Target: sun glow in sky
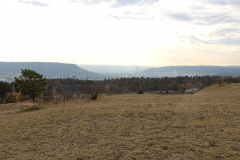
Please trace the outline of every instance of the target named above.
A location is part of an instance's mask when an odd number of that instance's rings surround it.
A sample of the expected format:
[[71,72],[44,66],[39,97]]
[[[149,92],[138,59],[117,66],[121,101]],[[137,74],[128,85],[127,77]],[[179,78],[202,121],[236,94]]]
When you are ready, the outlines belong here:
[[240,65],[240,1],[236,0],[186,0],[182,1],[176,0],[0,0],[0,61],[12,61],[57,62],[81,64],[137,65],[159,66],[182,65]]

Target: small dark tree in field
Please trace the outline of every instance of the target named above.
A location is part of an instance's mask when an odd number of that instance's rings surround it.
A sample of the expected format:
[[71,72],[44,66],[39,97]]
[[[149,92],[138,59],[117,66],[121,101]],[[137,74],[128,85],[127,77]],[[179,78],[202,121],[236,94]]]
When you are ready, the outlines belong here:
[[1,100],[1,103],[3,103],[4,96],[6,92],[10,92],[11,90],[11,84],[8,84],[10,83],[0,81],[0,94],[1,98],[0,96]]
[[88,84],[82,84],[80,85],[80,89],[84,92],[91,95],[92,96],[91,98],[92,100],[96,100],[99,94],[105,93],[106,91],[106,85],[101,81],[91,81],[94,83]]
[[21,72],[22,74],[19,78],[15,77],[15,83],[17,84],[17,88],[24,94],[26,94],[31,93],[33,101],[35,101],[35,96],[42,91],[44,91],[43,87],[44,88],[48,82],[47,83],[46,78],[43,78],[43,75],[38,73],[33,70],[27,69],[23,70],[22,68]]
[[142,90],[137,93],[139,94],[144,94],[144,92]]

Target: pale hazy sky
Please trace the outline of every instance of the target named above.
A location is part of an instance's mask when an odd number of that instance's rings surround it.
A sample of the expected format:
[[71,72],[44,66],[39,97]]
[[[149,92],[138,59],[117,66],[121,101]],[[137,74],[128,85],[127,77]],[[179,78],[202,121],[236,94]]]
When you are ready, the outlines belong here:
[[81,64],[100,64],[123,65],[139,65],[158,66],[181,65],[240,65],[240,0],[0,0],[0,61],[26,61],[57,62]]

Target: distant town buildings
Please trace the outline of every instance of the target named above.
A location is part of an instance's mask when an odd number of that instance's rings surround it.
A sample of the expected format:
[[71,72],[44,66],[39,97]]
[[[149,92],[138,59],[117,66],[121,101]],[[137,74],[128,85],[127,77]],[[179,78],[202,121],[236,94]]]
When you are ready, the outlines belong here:
[[15,73],[6,73],[1,75],[0,73],[0,81],[9,82],[10,83],[14,81],[14,77],[18,77],[22,74],[18,73],[13,74]]

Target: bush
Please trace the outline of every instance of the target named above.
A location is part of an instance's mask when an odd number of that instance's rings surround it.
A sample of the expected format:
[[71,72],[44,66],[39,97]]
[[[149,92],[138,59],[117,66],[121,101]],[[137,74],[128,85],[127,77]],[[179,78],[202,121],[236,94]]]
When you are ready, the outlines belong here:
[[4,103],[15,103],[19,102],[19,94],[15,92],[10,93],[8,92],[7,92],[4,97],[6,97],[4,99]]
[[144,92],[142,90],[137,93],[139,94],[144,94]]
[[62,94],[64,95],[63,96],[65,99],[66,100],[68,101],[72,99],[74,95],[72,92],[66,92]]
[[24,101],[32,99],[31,98],[29,95],[24,95],[20,93],[22,92],[19,92],[19,102],[23,102]]

